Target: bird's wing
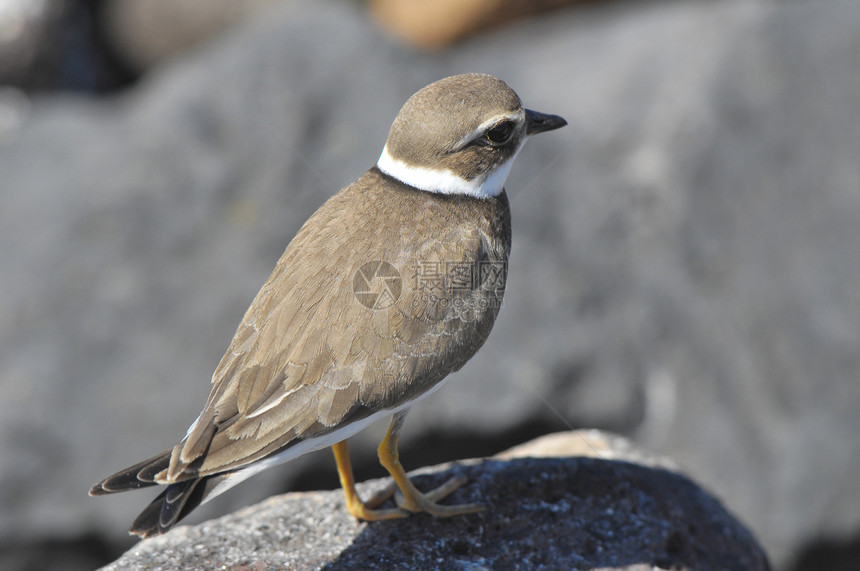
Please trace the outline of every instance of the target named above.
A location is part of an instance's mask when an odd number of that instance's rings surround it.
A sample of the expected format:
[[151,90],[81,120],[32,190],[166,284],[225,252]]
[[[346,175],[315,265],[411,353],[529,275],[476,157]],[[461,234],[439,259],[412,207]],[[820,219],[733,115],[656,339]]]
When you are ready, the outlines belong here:
[[[421,394],[453,370],[459,369],[484,341],[495,317],[479,318],[486,313],[472,303],[452,303],[451,294],[420,286],[416,259],[429,271],[452,271],[451,263],[474,263],[486,258],[486,241],[477,227],[453,223],[434,211],[408,223],[409,231],[372,226],[372,220],[391,220],[383,211],[376,216],[355,217],[341,211],[355,206],[343,196],[349,188],[330,199],[299,231],[244,317],[229,348],[213,375],[213,387],[206,406],[182,443],[173,449],[170,465],[158,478],[163,484],[237,469],[277,452],[298,441],[325,434],[346,423],[401,404]],[[396,298],[389,307],[373,309],[360,302],[355,293],[355,274],[366,262],[389,260],[400,276],[400,292],[387,292]],[[411,252],[399,235],[414,235],[415,225],[430,224],[438,239]],[[474,288],[453,293],[465,299],[474,293]],[[456,249],[441,247],[437,244],[457,244]]]

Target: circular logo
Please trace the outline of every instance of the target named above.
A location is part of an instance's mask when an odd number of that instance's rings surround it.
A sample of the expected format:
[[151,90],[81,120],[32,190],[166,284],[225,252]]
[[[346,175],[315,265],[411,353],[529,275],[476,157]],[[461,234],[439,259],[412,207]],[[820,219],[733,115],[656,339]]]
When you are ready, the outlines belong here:
[[353,290],[356,300],[364,306],[373,310],[378,310],[387,308],[394,304],[401,295],[402,281],[400,274],[393,265],[385,261],[375,260],[364,264],[355,272],[353,280]]

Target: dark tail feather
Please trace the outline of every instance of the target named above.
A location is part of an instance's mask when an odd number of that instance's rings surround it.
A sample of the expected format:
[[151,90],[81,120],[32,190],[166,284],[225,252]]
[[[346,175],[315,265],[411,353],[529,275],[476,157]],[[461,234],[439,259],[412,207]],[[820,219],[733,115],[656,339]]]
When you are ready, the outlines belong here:
[[96,496],[127,491],[156,485],[154,479],[157,474],[168,467],[172,450],[168,450],[123,470],[106,478],[91,488],[89,492],[89,496]]
[[133,522],[130,533],[145,538],[161,534],[167,531],[202,503],[214,487],[228,475],[224,474],[189,480],[170,485],[147,506]]
[[[216,485],[230,474],[222,474],[198,478],[194,476],[202,458],[190,465],[183,481],[171,484],[148,505],[133,523],[130,532],[143,538],[161,534],[168,530],[202,503]],[[106,478],[91,488],[88,494],[95,496],[121,492],[158,485],[154,478],[169,467],[172,450],[168,450],[114,474]]]
[[204,489],[203,480],[189,480],[170,485],[147,506],[134,521],[129,532],[144,538],[164,533],[201,503]]

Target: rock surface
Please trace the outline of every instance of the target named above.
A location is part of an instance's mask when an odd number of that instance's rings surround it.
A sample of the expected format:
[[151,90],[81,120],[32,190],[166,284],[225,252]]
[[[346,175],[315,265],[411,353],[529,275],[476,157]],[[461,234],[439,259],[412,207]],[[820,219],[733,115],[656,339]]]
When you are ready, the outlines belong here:
[[[62,97],[32,100],[0,134],[0,449],[0,541],[6,549],[94,537],[117,546],[146,494],[90,499],[87,487],[110,472],[168,447],[184,434],[208,393],[208,380],[239,320],[290,238],[319,203],[375,162],[397,108],[415,90],[440,77],[466,71],[486,71],[506,79],[531,107],[565,116],[571,126],[527,144],[509,178],[515,239],[505,306],[486,348],[440,391],[411,412],[403,437],[404,462],[411,467],[494,453],[531,435],[577,425],[611,428],[671,457],[750,525],[780,568],[815,537],[848,538],[860,534],[860,351],[860,161],[860,59],[860,5],[848,2],[647,2],[568,11],[504,28],[436,56],[408,50],[387,37],[353,3],[297,2],[239,28],[206,49],[155,71],[131,92],[105,101]],[[257,477],[199,515],[211,518],[334,470],[325,451]],[[380,432],[371,430],[352,445],[359,473],[373,465]]]
[[[399,569],[422,570],[447,569],[723,569],[768,570],[767,558],[750,534],[715,500],[683,475],[654,467],[664,462],[636,451],[622,439],[594,431],[553,434],[550,452],[546,442],[526,445],[500,459],[477,460],[422,470],[415,484],[426,489],[439,485],[454,474],[467,474],[470,482],[452,496],[452,503],[481,502],[487,509],[482,513],[442,520],[420,514],[398,521],[359,523],[346,512],[340,490],[286,494],[198,526],[178,528],[161,537],[142,541],[105,570],[184,569]],[[361,486],[360,492],[367,495],[385,486],[387,480],[376,480]],[[585,448],[592,457],[569,456]],[[636,458],[645,464],[622,461]]]
[[169,0],[107,0],[104,4],[104,16],[106,33],[112,45],[125,61],[138,70],[144,70],[214,38],[253,13],[260,10],[265,6],[279,1],[283,3],[290,0],[244,0],[240,2],[229,0],[184,0],[180,3]]

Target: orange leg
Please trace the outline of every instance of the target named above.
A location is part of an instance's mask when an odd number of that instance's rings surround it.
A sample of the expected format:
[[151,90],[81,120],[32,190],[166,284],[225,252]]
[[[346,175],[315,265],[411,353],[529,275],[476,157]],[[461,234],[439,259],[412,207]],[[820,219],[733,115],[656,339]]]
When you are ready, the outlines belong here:
[[[399,507],[410,512],[425,512],[437,517],[447,517],[478,512],[484,509],[480,504],[441,505],[437,503],[463,485],[467,480],[465,476],[456,476],[441,486],[425,494],[418,491],[409,479],[399,460],[398,444],[399,434],[408,409],[395,414],[387,432],[378,449],[378,455],[381,463],[391,475],[400,493],[396,498]],[[389,497],[395,489],[391,489],[373,498],[369,504],[376,506]]]
[[355,489],[355,482],[348,449],[347,441],[345,440],[332,446],[338,470],[339,479],[345,495],[347,509],[356,518],[368,521],[375,521],[407,517],[408,513],[400,509],[376,510],[370,509],[362,502]]

